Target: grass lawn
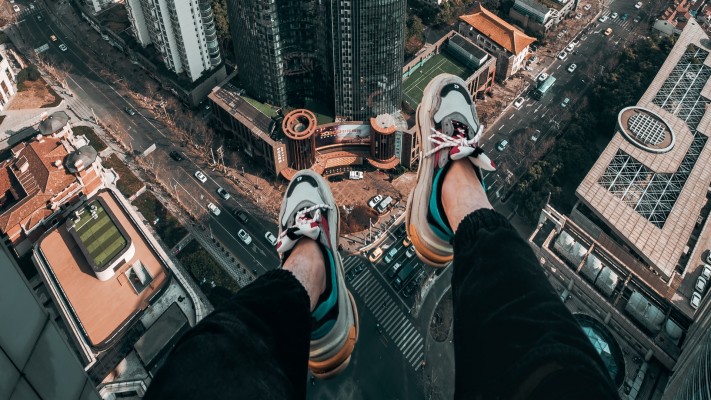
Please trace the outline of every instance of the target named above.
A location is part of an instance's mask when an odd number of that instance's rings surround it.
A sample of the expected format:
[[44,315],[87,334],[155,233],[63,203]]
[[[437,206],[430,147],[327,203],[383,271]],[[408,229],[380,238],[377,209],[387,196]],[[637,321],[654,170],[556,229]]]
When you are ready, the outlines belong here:
[[241,288],[232,278],[211,256],[197,241],[193,240],[178,254],[177,257],[206,295],[212,304],[216,307],[225,302]]
[[445,53],[441,53],[433,56],[403,81],[403,98],[405,102],[415,110],[422,99],[423,92],[428,83],[436,76],[443,73],[447,73],[455,75],[465,79],[473,72]]
[[96,134],[92,128],[84,126],[76,126],[71,128],[76,136],[82,135],[86,136],[92,146],[99,152],[100,152],[107,148],[107,146],[103,140]]
[[170,248],[176,245],[188,232],[179,222],[160,202],[152,193],[146,191],[134,200],[133,203],[154,228],[165,244]]
[[86,208],[73,227],[91,256],[98,267],[103,267],[117,255],[121,251],[126,247],[127,242],[104,208],[98,201],[93,201],[90,206],[96,206],[95,218]]
[[103,160],[103,165],[108,168],[113,168],[118,173],[119,177],[116,185],[120,192],[127,198],[131,197],[133,195],[144,186],[143,182],[138,179],[128,168],[115,154],[111,154],[109,157]]
[[262,103],[257,100],[243,94],[242,98],[257,109],[262,113],[268,117],[273,118],[277,116],[275,108],[268,104]]

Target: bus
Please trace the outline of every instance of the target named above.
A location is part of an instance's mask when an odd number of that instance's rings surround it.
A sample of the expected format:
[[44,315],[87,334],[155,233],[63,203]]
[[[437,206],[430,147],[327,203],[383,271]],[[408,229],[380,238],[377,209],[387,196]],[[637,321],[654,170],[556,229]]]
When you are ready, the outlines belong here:
[[550,89],[554,84],[556,80],[553,76],[549,76],[549,77],[539,84],[536,90],[534,91],[533,96],[536,100],[541,100],[543,97]]

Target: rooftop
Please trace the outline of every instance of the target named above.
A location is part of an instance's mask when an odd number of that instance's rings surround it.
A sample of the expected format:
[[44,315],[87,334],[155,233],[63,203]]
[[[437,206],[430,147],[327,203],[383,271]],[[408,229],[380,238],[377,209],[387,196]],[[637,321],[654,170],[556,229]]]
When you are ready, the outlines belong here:
[[548,13],[551,8],[558,9],[562,8],[562,4],[553,1],[547,0],[545,5],[542,1],[536,0],[516,0],[516,2],[524,4],[529,7],[543,14]]
[[[660,152],[646,148],[619,131],[620,116],[617,132],[576,191],[577,196],[636,253],[647,262],[663,281],[667,282],[677,273],[683,275],[687,268],[700,260],[700,253],[711,246],[711,242],[705,239],[708,225],[706,204],[711,176],[711,150],[706,145],[711,134],[711,113],[706,113],[711,100],[711,60],[708,56],[711,49],[703,47],[701,43],[709,43],[707,36],[696,22],[688,24],[654,80],[637,104],[639,108],[650,111],[641,123],[647,141],[661,140],[660,144],[670,149]],[[664,138],[665,132],[673,133],[673,142],[665,146]]]
[[71,319],[81,328],[86,339],[93,347],[104,347],[121,335],[161,291],[169,279],[168,271],[162,260],[155,252],[148,241],[131,219],[121,200],[112,191],[103,191],[95,196],[104,201],[104,205],[115,217],[115,222],[121,226],[134,245],[135,253],[127,260],[116,266],[114,277],[104,282],[97,279],[77,243],[68,232],[67,225],[73,222],[67,219],[56,228],[48,232],[39,242],[37,250],[38,258],[47,265],[42,267],[51,278],[53,286],[58,286],[65,302],[71,311]]
[[474,57],[480,60],[486,59],[489,55],[485,51],[475,44],[460,34],[456,33],[448,40],[452,43],[456,44]]
[[536,39],[527,35],[514,26],[505,21],[479,4],[474,10],[474,14],[463,15],[458,18],[463,21],[505,49],[514,54],[519,54],[528,46],[536,41]]

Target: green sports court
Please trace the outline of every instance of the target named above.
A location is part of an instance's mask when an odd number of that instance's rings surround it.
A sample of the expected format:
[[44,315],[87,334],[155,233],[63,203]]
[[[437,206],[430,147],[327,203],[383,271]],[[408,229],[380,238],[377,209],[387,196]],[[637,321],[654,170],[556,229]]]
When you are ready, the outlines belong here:
[[98,268],[102,268],[126,247],[127,241],[104,208],[102,204],[98,201],[93,201],[90,205],[86,207],[75,222],[73,227],[78,237]]
[[409,104],[414,110],[421,101],[424,89],[431,79],[440,74],[445,73],[456,75],[464,79],[468,78],[474,71],[464,65],[446,53],[442,52],[431,57],[425,63],[410,74],[410,76],[403,81],[403,100]]

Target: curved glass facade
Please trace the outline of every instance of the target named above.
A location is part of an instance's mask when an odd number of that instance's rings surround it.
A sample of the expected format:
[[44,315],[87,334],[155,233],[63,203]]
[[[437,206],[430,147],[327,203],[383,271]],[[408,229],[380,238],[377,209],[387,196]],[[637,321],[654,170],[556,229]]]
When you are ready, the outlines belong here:
[[582,329],[602,359],[614,383],[619,387],[624,382],[625,368],[624,358],[618,344],[605,325],[596,319],[588,315],[582,314],[575,314],[574,316],[580,325]]

